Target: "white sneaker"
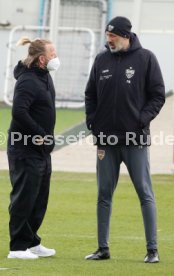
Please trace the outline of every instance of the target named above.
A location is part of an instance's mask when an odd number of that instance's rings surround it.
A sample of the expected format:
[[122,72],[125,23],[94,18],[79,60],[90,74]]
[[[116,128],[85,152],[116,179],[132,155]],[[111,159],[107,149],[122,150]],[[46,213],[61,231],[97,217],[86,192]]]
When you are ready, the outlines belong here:
[[35,254],[40,257],[47,257],[55,255],[56,253],[55,249],[50,249],[45,247],[40,244],[41,245],[38,245],[29,249],[31,252],[31,253]]
[[32,251],[31,253],[29,249],[28,249],[24,251],[10,251],[7,257],[7,258],[12,259],[17,259],[15,258],[20,259],[38,259],[38,256],[32,253]]

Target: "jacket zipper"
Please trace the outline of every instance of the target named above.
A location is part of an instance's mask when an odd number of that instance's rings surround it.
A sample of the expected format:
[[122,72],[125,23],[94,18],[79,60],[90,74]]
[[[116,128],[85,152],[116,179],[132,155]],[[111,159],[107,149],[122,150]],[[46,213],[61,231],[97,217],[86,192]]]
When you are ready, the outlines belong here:
[[113,123],[114,129],[116,128],[116,124],[117,110],[116,108],[118,95],[118,82],[119,76],[118,76],[120,61],[121,63],[121,54],[120,56],[119,54],[118,59],[116,62],[115,70],[115,74],[114,74],[116,78],[115,81],[115,87],[114,92],[115,90],[114,97],[114,103],[113,118]]

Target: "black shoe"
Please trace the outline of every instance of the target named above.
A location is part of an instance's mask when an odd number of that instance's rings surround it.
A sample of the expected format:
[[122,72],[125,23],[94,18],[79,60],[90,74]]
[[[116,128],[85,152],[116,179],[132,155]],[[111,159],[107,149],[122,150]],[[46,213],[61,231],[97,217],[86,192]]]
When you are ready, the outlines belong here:
[[92,254],[85,257],[86,260],[101,260],[110,259],[110,255],[109,248],[99,248],[97,251]]
[[158,251],[155,249],[150,249],[148,250],[147,251],[147,255],[145,257],[144,262],[147,263],[157,263],[161,260],[159,258]]

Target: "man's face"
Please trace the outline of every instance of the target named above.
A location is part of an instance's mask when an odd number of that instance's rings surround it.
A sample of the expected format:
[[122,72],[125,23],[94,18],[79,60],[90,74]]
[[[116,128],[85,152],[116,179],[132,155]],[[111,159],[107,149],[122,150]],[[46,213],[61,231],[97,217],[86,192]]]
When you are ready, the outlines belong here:
[[43,68],[45,68],[47,65],[49,61],[50,60],[57,57],[56,49],[54,44],[46,44],[45,47],[45,55],[41,55],[39,58],[40,66]]
[[46,50],[45,55],[48,61],[49,60],[50,60],[57,57],[56,49],[54,44],[46,44],[45,49]]
[[124,38],[115,34],[110,32],[106,32],[106,36],[108,44],[109,47],[111,52],[116,53],[114,52],[118,52],[123,49],[124,49]]

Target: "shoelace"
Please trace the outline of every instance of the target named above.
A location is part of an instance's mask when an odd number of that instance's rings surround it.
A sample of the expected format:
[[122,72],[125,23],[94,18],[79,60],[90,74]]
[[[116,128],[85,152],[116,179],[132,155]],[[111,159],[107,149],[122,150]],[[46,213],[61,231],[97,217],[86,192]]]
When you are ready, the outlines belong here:
[[97,254],[102,250],[98,249],[92,254]]
[[149,250],[147,254],[147,256],[151,257],[155,257],[157,255],[157,251],[155,250]]

